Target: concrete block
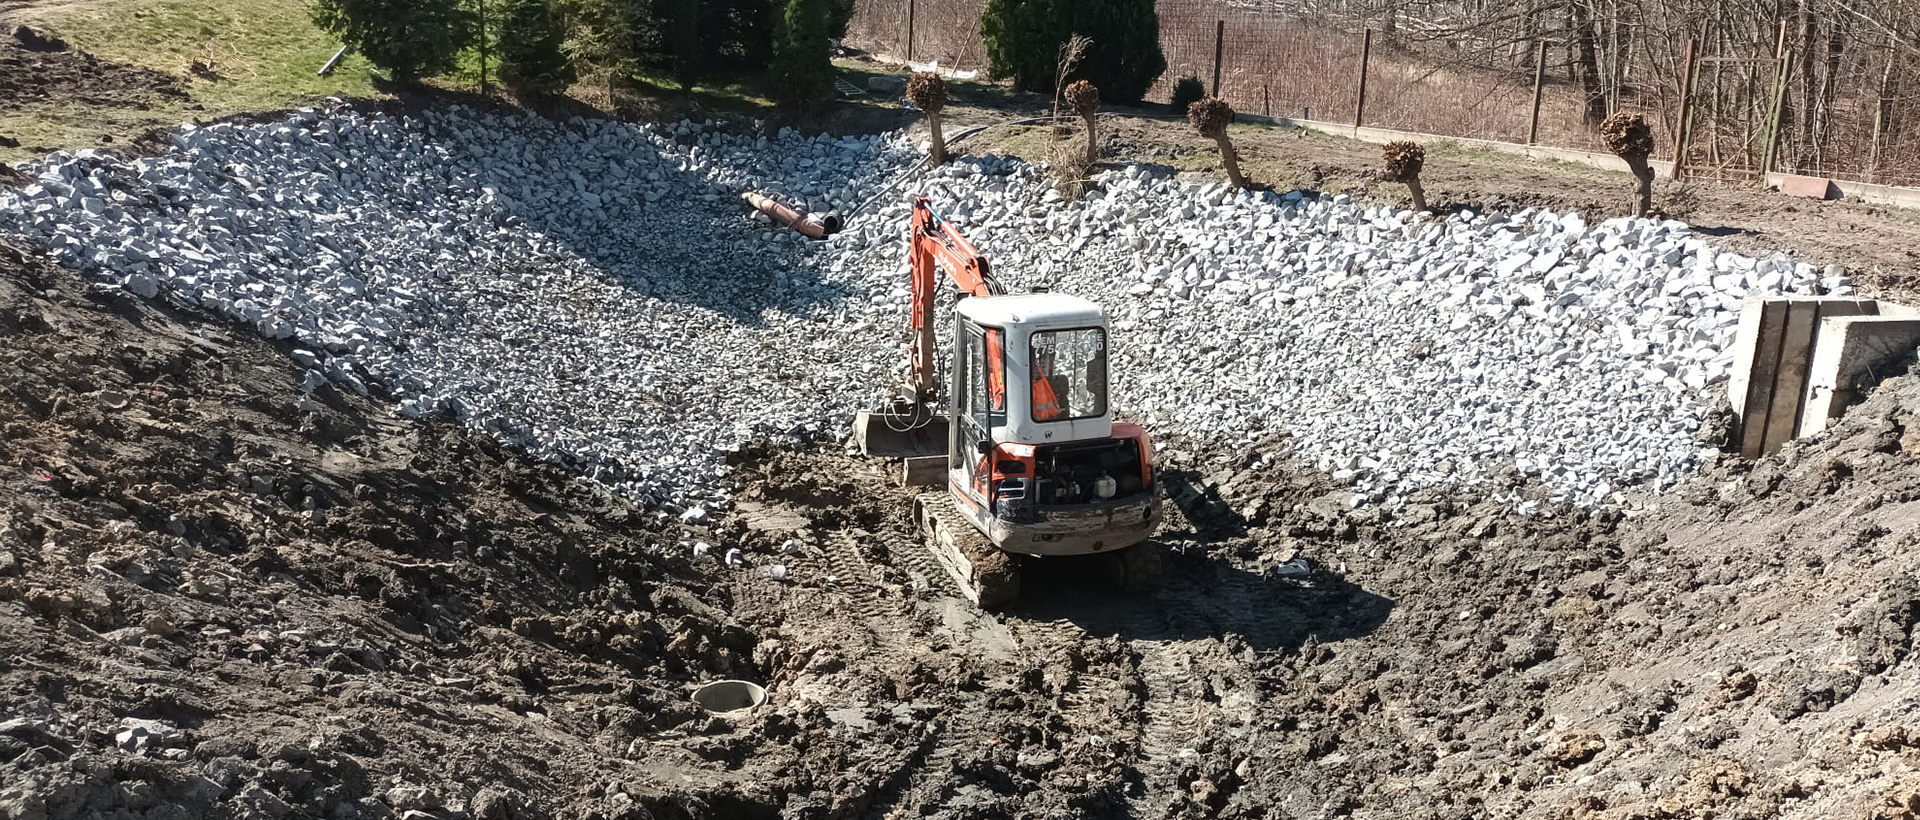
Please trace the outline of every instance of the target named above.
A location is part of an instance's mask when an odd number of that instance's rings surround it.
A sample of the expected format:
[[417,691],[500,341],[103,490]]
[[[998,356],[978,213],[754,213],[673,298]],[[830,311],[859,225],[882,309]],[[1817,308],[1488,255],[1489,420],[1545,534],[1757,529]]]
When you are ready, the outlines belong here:
[[1903,370],[1920,346],[1920,318],[1905,310],[1905,316],[1840,316],[1821,319],[1815,351],[1810,361],[1803,400],[1803,410],[1795,435],[1805,437],[1822,431],[1847,408],[1859,400],[1861,390]]
[[1787,195],[1819,199],[1823,200],[1835,198],[1833,184],[1830,179],[1795,175],[1783,175],[1779,183],[1780,192]]
[[1736,332],[1735,359],[1729,380],[1729,398],[1738,428],[1741,455],[1751,458],[1758,457],[1761,453],[1786,316],[1786,300],[1753,298],[1744,302]]
[[1803,300],[1790,300],[1787,305],[1786,321],[1782,331],[1780,353],[1763,437],[1762,453],[1775,452],[1795,435],[1808,366],[1811,356],[1814,336],[1820,319],[1820,306],[1818,302]]
[[1838,297],[1755,297],[1744,303],[1736,335],[1734,366],[1729,379],[1729,400],[1736,418],[1740,454],[1752,459],[1774,451],[1798,434],[1808,374],[1821,318],[1872,315],[1878,311],[1875,301]]

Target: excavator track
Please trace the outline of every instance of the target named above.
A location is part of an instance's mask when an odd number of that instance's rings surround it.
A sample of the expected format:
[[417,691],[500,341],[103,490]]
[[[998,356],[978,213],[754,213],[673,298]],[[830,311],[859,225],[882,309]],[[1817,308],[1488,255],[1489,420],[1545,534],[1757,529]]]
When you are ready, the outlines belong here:
[[1151,596],[1157,593],[1161,585],[1162,569],[1162,553],[1160,545],[1150,539],[1133,546],[1108,554],[1110,573],[1115,586],[1123,593],[1131,595]]
[[984,610],[995,611],[1009,607],[1018,599],[1020,591],[1020,569],[1014,557],[997,548],[958,510],[953,499],[945,492],[919,494],[915,500],[915,516],[930,551],[942,566],[954,579],[966,597]]

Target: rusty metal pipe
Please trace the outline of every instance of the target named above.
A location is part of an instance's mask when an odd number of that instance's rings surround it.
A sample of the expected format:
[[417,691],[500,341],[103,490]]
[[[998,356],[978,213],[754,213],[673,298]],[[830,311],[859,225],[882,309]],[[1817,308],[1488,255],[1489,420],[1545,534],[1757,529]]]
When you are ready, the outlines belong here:
[[768,197],[754,192],[746,192],[741,196],[756,209],[768,215],[775,223],[814,239],[822,239],[831,234],[838,232],[841,227],[841,218],[835,213],[803,215]]

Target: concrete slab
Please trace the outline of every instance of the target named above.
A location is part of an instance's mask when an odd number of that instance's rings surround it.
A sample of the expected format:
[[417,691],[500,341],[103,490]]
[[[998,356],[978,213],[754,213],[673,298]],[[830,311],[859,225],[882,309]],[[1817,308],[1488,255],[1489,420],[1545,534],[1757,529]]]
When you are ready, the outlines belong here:
[[1816,347],[1810,361],[1802,404],[1804,408],[1795,435],[1802,437],[1820,432],[1860,398],[1861,390],[1902,371],[1920,348],[1920,318],[1903,309],[1902,316],[1845,316],[1822,318],[1818,332]]
[[1779,190],[1782,194],[1823,200],[1836,198],[1832,179],[1794,175],[1781,175],[1778,184]]

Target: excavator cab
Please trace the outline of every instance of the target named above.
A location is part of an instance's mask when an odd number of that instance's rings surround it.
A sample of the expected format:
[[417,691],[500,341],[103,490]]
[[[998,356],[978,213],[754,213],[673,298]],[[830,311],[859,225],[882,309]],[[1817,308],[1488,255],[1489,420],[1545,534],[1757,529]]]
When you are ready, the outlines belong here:
[[1112,420],[1108,379],[1108,323],[1104,312],[1090,301],[1069,295],[1042,293],[963,299],[955,310],[950,384],[947,486],[962,510],[1000,549],[1030,555],[1084,554],[1124,548],[1146,539],[1158,517],[1150,453],[1144,429]]
[[[890,408],[856,416],[854,440],[866,454],[904,459],[906,484],[945,484],[944,492],[923,493],[915,501],[916,514],[937,556],[972,599],[988,610],[1008,606],[1019,594],[1019,565],[1013,556],[1107,555],[1123,588],[1143,593],[1157,587],[1159,559],[1148,540],[1161,521],[1152,451],[1144,428],[1113,420],[1108,376],[1110,327],[1104,311],[1088,299],[1057,293],[1007,294],[982,256],[922,198],[916,202],[909,239],[913,299],[909,315],[914,333],[907,381]],[[936,338],[933,311],[936,270],[944,268],[963,292],[948,323],[951,336],[944,345]],[[939,358],[948,359],[944,380],[939,377]]]

